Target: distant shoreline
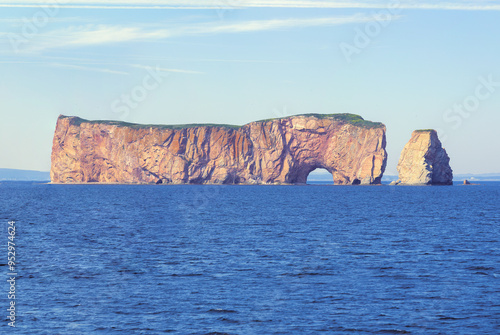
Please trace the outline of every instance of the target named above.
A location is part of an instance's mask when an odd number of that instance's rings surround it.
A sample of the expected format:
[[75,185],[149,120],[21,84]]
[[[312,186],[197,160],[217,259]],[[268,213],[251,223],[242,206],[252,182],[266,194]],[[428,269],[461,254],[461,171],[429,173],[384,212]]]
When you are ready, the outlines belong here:
[[[35,182],[51,184],[57,184],[50,181],[50,172],[44,171],[10,169],[9,169],[0,168],[0,182]],[[454,183],[462,183],[465,179],[472,183],[493,182],[500,182],[500,173],[488,173],[486,174],[455,174],[453,180]],[[309,181],[310,184],[333,184],[331,177],[331,175],[323,174],[310,175],[311,179]],[[396,175],[387,174],[382,177],[382,185],[391,183],[390,182],[399,179]],[[78,183],[79,184],[97,184],[130,185],[152,185],[147,183]],[[213,184],[205,184],[209,186]],[[175,185],[182,185],[180,184],[172,184]],[[78,184],[76,183],[70,183],[73,184]],[[67,185],[62,183],[60,184]]]

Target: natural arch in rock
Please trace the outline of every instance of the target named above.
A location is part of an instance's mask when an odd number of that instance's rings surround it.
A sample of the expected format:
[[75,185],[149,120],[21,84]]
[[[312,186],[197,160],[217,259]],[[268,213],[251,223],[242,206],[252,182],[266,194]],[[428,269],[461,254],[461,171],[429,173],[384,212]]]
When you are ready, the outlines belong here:
[[387,155],[385,149],[386,143],[385,128],[384,124],[366,121],[359,116],[350,114],[306,114],[296,116],[252,122],[242,126],[203,124],[181,125],[142,125],[111,121],[89,121],[74,117],[59,116],[54,136],[52,154],[51,179],[54,183],[88,182],[155,183],[161,180],[163,184],[284,184],[306,184],[309,173],[318,168],[327,169],[336,185],[379,184],[385,168]]
[[316,168],[313,170],[308,174],[306,183],[309,184],[332,185],[334,184],[334,183],[332,174],[326,169],[322,168]]

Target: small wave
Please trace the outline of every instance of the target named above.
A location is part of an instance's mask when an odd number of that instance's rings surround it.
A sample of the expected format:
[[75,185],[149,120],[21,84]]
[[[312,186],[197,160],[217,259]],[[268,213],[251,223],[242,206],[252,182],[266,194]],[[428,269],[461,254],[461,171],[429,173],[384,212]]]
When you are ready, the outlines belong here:
[[170,276],[175,277],[190,277],[203,276],[203,274],[199,274],[196,273],[192,274],[173,274]]
[[73,279],[94,279],[94,276],[82,275],[77,275],[73,276]]
[[218,309],[212,309],[208,310],[208,313],[237,313],[239,312],[232,310],[220,309],[216,308]]
[[151,315],[166,314],[169,312],[165,311],[155,311],[153,312],[149,312],[146,314]]
[[410,334],[410,332],[408,331],[397,329],[383,329],[378,331],[375,333],[392,334]]
[[452,321],[456,320],[460,320],[463,318],[459,318],[451,317],[443,316],[438,319],[440,320],[448,320]]
[[299,277],[312,276],[331,276],[336,275],[332,273],[328,273],[310,272],[301,272],[299,273],[282,273],[281,276]]
[[465,269],[476,271],[487,271],[494,270],[494,268],[493,267],[477,266],[470,266],[472,267],[468,267]]
[[218,318],[217,320],[228,323],[235,324],[240,324],[240,321],[235,320],[227,318],[221,317],[222,318]]
[[355,328],[351,328],[339,327],[338,329],[344,332],[351,332],[358,333],[362,331],[362,330]]
[[266,320],[254,319],[251,321],[256,323],[269,322],[273,322],[273,321],[272,319]]

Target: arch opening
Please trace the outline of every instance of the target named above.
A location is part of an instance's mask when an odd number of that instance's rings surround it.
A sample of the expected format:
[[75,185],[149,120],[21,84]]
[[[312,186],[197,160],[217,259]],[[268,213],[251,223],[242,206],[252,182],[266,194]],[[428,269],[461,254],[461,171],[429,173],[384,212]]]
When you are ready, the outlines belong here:
[[333,185],[334,183],[332,174],[327,170],[323,168],[315,168],[308,174],[306,180],[306,184],[313,185]]

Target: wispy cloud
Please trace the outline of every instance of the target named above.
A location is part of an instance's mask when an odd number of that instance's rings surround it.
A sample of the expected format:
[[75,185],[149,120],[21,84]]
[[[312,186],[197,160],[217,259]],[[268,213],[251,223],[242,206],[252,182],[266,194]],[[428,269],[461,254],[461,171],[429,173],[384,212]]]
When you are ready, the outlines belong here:
[[[177,73],[192,74],[205,74],[204,72],[194,71],[190,70],[176,69],[167,68],[158,67],[154,68],[156,71],[165,72]],[[152,68],[149,66],[142,65],[136,64],[132,64],[131,66],[137,68],[145,69],[147,70]]]
[[110,26],[106,25],[86,25],[88,26],[72,27],[67,29],[48,32],[45,36],[52,38],[59,38],[65,45],[72,46],[96,45],[140,40],[150,40],[167,38],[170,35],[168,30],[147,30],[137,27]]
[[367,22],[374,19],[373,17],[360,14],[351,16],[341,17],[313,18],[299,19],[284,19],[264,20],[246,21],[234,23],[227,23],[207,25],[201,25],[181,28],[178,32],[180,35],[197,34],[230,33],[252,32],[276,30],[310,27],[321,26],[329,26],[346,24]]
[[66,68],[78,70],[97,72],[112,74],[125,75],[129,75],[129,72],[119,71],[103,68],[99,68],[84,66],[71,64],[55,63],[50,63],[46,65],[53,67]]
[[[46,18],[48,24],[49,23],[87,23],[96,21],[95,19],[79,17],[50,17]],[[21,25],[26,23],[26,19],[22,18],[0,18],[0,24],[4,24]],[[0,7],[2,7],[1,4]]]
[[373,20],[372,16],[357,14],[352,16],[338,17],[295,19],[285,19],[242,21],[233,23],[220,22],[195,24],[168,28],[148,28],[141,26],[95,25],[89,25],[77,26],[64,29],[49,31],[30,41],[24,52],[39,52],[49,49],[91,46],[123,42],[164,40],[169,38],[190,35],[220,34],[257,32],[298,28],[341,25],[346,24],[367,22]]
[[82,60],[68,59],[74,62],[72,63],[67,62],[35,61],[24,61],[14,60],[0,61],[0,64],[29,64],[49,67],[64,68],[75,70],[105,73],[119,75],[128,75],[132,74],[129,72],[111,69],[103,66],[112,65],[121,68],[137,68],[147,70],[153,69],[154,71],[187,74],[206,74],[203,72],[183,69],[165,68],[157,66],[153,67],[139,64],[120,64],[105,62],[98,62],[91,60]]
[[129,75],[128,72],[113,70],[108,68],[96,67],[85,66],[72,64],[62,63],[51,62],[33,61],[0,61],[0,64],[28,64],[46,66],[51,67],[64,68],[87,71],[98,72],[111,74],[124,75]]
[[[121,9],[169,9],[173,8],[182,9],[246,8],[251,7],[305,8],[386,8],[388,5],[388,1],[373,0],[359,1],[319,0],[211,0],[213,1],[205,0],[94,0],[90,1],[74,0],[64,0],[59,6],[67,8]],[[469,0],[447,1],[429,1],[399,0],[400,8],[411,9],[458,10],[500,10],[500,4],[496,1],[473,1]],[[48,4],[47,0],[24,0],[12,1],[1,3],[0,7],[37,7]],[[51,3],[59,3],[55,0]]]

